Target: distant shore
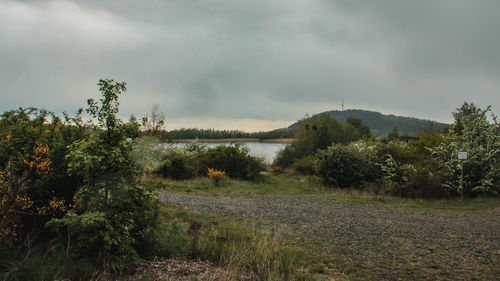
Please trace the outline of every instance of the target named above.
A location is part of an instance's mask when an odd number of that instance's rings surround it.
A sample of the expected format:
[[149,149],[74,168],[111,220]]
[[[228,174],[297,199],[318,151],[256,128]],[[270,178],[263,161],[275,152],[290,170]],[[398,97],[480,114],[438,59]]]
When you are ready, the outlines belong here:
[[221,139],[179,139],[173,140],[170,142],[175,143],[183,143],[187,142],[196,141],[195,140],[201,143],[222,143],[243,142],[252,142],[273,143],[291,143],[294,139],[289,138],[277,139],[268,139],[248,138],[225,138]]

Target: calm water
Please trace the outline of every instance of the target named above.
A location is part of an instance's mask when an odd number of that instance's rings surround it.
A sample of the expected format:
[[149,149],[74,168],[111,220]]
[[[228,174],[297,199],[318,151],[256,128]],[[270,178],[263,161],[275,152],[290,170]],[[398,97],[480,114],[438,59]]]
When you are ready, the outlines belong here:
[[[260,157],[264,159],[266,163],[272,163],[278,151],[285,147],[287,145],[284,143],[273,143],[251,142],[242,142],[245,146],[249,148],[249,151],[252,156]],[[201,143],[209,147],[215,147],[221,145],[232,145],[229,143]],[[172,143],[168,146],[177,147],[182,147],[189,143]]]

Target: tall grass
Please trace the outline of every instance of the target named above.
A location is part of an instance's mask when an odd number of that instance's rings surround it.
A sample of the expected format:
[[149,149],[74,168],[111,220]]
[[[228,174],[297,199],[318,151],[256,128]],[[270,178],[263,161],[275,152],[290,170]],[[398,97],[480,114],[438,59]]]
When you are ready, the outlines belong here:
[[[3,255],[2,260],[3,264],[0,275],[0,280],[5,281],[33,281],[66,280],[105,280],[109,278],[109,273],[105,272],[100,266],[93,264],[89,259],[78,259],[67,255],[65,250],[61,247],[57,247],[48,252],[42,247],[38,247],[28,254],[24,250],[3,248],[1,250]],[[119,275],[115,273],[115,278]]]
[[163,230],[158,228],[154,236],[163,236],[163,239],[156,239],[156,247],[149,253],[154,256],[173,257],[191,259],[199,259],[212,262],[216,266],[224,268],[229,272],[241,272],[247,275],[255,276],[257,280],[293,280],[297,278],[296,269],[300,264],[301,253],[297,250],[285,245],[280,241],[279,234],[269,231],[265,232],[256,225],[246,225],[236,221],[196,213],[164,208],[162,212],[164,216]]
[[[191,260],[204,260],[224,270],[224,274],[216,278],[224,280],[237,280],[242,276],[251,276],[253,280],[294,280],[302,278],[296,274],[296,269],[299,265],[302,253],[282,243],[278,233],[264,230],[256,224],[249,225],[233,219],[223,218],[174,209],[161,206],[159,222],[157,227],[144,234],[147,239],[138,247],[143,254],[143,259],[152,259],[156,257],[171,258]],[[90,260],[79,258],[72,252],[68,256],[63,244],[47,250],[46,244],[34,248],[29,255],[17,249],[2,248],[0,256],[1,263],[0,270],[0,280],[4,281],[59,280],[127,280],[132,272],[133,266],[118,263],[109,265],[99,265]]]

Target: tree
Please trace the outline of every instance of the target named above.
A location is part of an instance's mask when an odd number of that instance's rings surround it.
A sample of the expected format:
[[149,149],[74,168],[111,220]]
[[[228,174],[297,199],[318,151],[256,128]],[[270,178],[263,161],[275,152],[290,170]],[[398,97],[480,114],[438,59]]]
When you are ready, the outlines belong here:
[[394,125],[392,129],[389,133],[388,136],[387,136],[389,140],[393,140],[399,137],[399,131],[397,127],[395,126]]
[[87,100],[89,107],[86,111],[93,117],[97,118],[99,126],[103,128],[106,132],[111,132],[119,128],[121,122],[116,116],[119,110],[119,106],[118,97],[122,92],[126,92],[126,82],[116,82],[112,79],[101,79],[97,85],[99,86],[99,90],[102,94],[100,101],[101,105],[92,98]]
[[102,96],[99,103],[90,98],[87,102],[89,106],[86,111],[94,118],[97,119],[97,125],[100,130],[95,134],[86,139],[79,140],[71,145],[71,150],[67,157],[69,160],[68,169],[69,173],[83,176],[86,182],[92,186],[96,186],[100,183],[104,183],[104,202],[107,204],[110,188],[114,187],[120,181],[117,179],[123,179],[132,180],[134,172],[133,164],[128,154],[131,149],[131,144],[128,143],[124,137],[122,128],[123,123],[116,117],[119,110],[118,96],[126,91],[126,82],[119,83],[112,80],[105,79],[99,81],[98,86]]
[[153,135],[157,133],[164,127],[165,123],[165,114],[159,110],[159,105],[155,103],[152,107],[150,114],[142,119],[142,125],[148,130],[150,130]]
[[295,160],[314,155],[318,150],[322,150],[334,144],[340,143],[345,144],[365,138],[369,138],[371,135],[368,127],[362,124],[361,120],[354,118],[349,118],[346,124],[340,123],[328,114],[320,114],[298,121],[298,128],[294,136],[296,140],[291,144],[286,146],[283,150],[280,151],[275,159],[275,164],[281,166],[291,166]]
[[[433,154],[440,160],[441,169],[446,172],[447,178],[444,186],[453,191],[471,196],[490,193],[497,194],[500,190],[500,126],[495,115],[492,112],[488,121],[488,114],[491,110],[491,106],[484,109],[478,108],[472,103],[465,103],[453,113],[455,120],[451,132],[442,144],[433,150]],[[459,160],[457,156],[459,151],[467,152],[469,157],[465,160]],[[463,178],[463,182],[461,182],[462,167],[464,172]]]
[[76,196],[77,208],[62,219],[54,219],[48,224],[57,229],[63,226],[77,244],[77,248],[82,254],[92,256],[105,263],[109,262],[111,257],[133,258],[137,255],[134,245],[142,239],[145,229],[152,226],[156,214],[154,210],[154,195],[138,185],[138,172],[132,156],[133,142],[127,135],[130,130],[129,126],[116,117],[119,110],[118,96],[126,91],[125,82],[117,83],[112,80],[100,80],[98,84],[102,96],[99,102],[89,99],[87,112],[97,120],[95,132],[86,138],[73,142],[66,157],[68,161],[68,174],[82,176],[84,183],[80,186]]

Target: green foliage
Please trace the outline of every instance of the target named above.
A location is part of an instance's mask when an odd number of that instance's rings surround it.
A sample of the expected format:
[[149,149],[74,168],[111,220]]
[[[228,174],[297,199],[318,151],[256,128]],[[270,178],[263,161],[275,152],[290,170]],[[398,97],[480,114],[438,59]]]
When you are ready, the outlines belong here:
[[88,112],[97,119],[97,130],[92,134],[71,144],[66,158],[68,162],[68,174],[82,176],[84,183],[76,194],[76,208],[61,219],[54,219],[47,225],[55,230],[68,233],[68,248],[71,241],[76,241],[76,250],[80,255],[93,257],[97,261],[105,264],[133,260],[138,256],[135,245],[140,242],[146,229],[154,226],[156,216],[154,198],[152,194],[137,184],[138,175],[133,157],[134,145],[133,140],[127,138],[128,128],[115,116],[118,112],[118,96],[121,92],[126,90],[125,83],[115,83],[111,80],[101,80],[98,85],[102,95],[99,103],[89,100],[89,107]]
[[435,164],[430,164],[432,165],[417,166],[414,172],[410,175],[406,184],[403,189],[400,190],[399,194],[396,192],[389,192],[390,194],[412,198],[440,198],[449,197],[449,193],[446,189],[442,187],[442,182],[444,182],[444,174],[439,170]]
[[164,177],[169,178],[176,180],[189,179],[197,176],[197,167],[196,162],[195,155],[180,152],[175,150],[167,154],[166,159],[159,164],[154,172]]
[[[0,255],[0,279],[4,281],[28,281],[51,280],[73,280],[77,281],[92,280],[108,280],[105,273],[99,273],[103,269],[94,264],[90,259],[79,258],[75,258],[62,247],[57,245],[49,248],[38,247],[34,248],[31,252],[17,249],[7,248],[0,248],[1,257]],[[25,262],[15,262],[21,260]]]
[[387,136],[389,140],[393,140],[397,139],[398,136],[399,138],[399,131],[396,126],[393,126],[392,130],[389,132]]
[[442,138],[433,132],[421,134],[422,139],[408,144],[400,141],[394,141],[386,143],[373,141],[352,143],[347,146],[337,145],[336,149],[329,148],[329,150],[318,153],[319,176],[323,178],[323,183],[330,186],[347,187],[354,183],[354,186],[360,187],[364,186],[366,190],[378,194],[384,194],[415,198],[443,197],[449,194],[441,185],[444,179],[443,172],[439,169],[436,161],[431,156],[430,149],[441,143]]
[[325,149],[333,144],[341,143],[345,144],[365,138],[371,137],[368,127],[364,126],[359,119],[349,118],[346,124],[339,123],[328,114],[320,114],[299,121],[295,136],[295,141],[280,151],[275,159],[274,164],[279,166],[288,167],[292,165],[296,159],[300,159],[305,157],[312,156],[319,150]]
[[177,180],[192,178],[198,176],[206,176],[209,168],[224,171],[231,178],[235,178],[252,180],[257,178],[261,171],[265,171],[265,165],[261,159],[251,156],[247,147],[241,144],[223,145],[208,149],[195,143],[183,149],[173,149],[167,150],[164,154],[164,160],[159,163],[155,169],[155,173],[159,174],[165,177]]
[[81,177],[68,175],[66,171],[67,162],[65,157],[70,143],[84,135],[85,131],[70,123],[65,123],[54,114],[45,110],[33,108],[25,109],[20,109],[4,112],[0,117],[0,174],[4,175],[5,185],[2,189],[0,197],[7,199],[0,207],[0,232],[4,232],[8,226],[10,235],[16,235],[16,239],[7,239],[13,241],[18,245],[22,245],[28,237],[39,235],[44,232],[43,225],[52,218],[61,216],[61,212],[51,209],[50,203],[60,202],[64,205],[69,204],[82,181]]
[[277,153],[273,162],[273,165],[283,167],[289,167],[293,164],[295,160],[304,157],[294,144],[290,144],[288,145],[287,145]]
[[[452,192],[466,196],[474,196],[482,194],[497,194],[500,190],[500,126],[495,115],[491,114],[491,122],[487,114],[491,111],[490,107],[483,109],[478,108],[473,104],[464,103],[461,108],[454,112],[455,122],[451,131],[442,144],[433,150],[433,154],[438,160],[440,165],[439,168],[446,174],[446,180],[442,185]],[[459,151],[468,152],[468,159],[459,161],[457,156]],[[462,166],[464,172],[463,181],[461,181],[461,174]]]
[[443,180],[442,175],[437,167],[437,163],[431,155],[431,149],[441,143],[442,137],[438,134],[434,132],[420,133],[420,140],[408,143],[397,141],[392,141],[387,143],[381,142],[376,143],[373,147],[373,152],[370,158],[370,162],[377,166],[374,177],[375,181],[369,184],[367,188],[373,192],[405,197],[418,198],[442,197],[447,195],[446,191],[439,186]]
[[[400,134],[407,134],[411,136],[415,136],[424,131],[431,131],[442,132],[450,128],[449,124],[447,124],[426,120],[416,118],[382,114],[378,112],[365,110],[349,109],[341,111],[334,110],[321,113],[322,114],[328,114],[339,122],[343,123],[347,122],[348,118],[355,118],[361,120],[370,130],[373,135],[380,137],[388,135],[394,127],[398,128]],[[292,127],[296,127],[296,123],[290,127]]]
[[243,145],[237,143],[230,146],[221,145],[207,150],[200,153],[199,160],[201,167],[199,171],[205,173],[210,168],[223,171],[231,178],[250,179],[256,179],[259,175],[260,172],[266,170],[262,160],[250,155],[248,148]]
[[126,83],[124,82],[119,83],[109,79],[101,79],[97,85],[99,86],[99,90],[102,94],[102,96],[99,103],[92,98],[87,100],[88,106],[87,112],[93,117],[97,119],[99,126],[109,133],[120,127],[120,121],[116,116],[119,110],[119,106],[118,97],[122,92],[126,92]]
[[317,170],[317,162],[315,158],[311,157],[307,157],[305,158],[299,159],[293,162],[292,168],[296,171],[301,174],[308,175],[312,175],[316,174]]
[[289,138],[293,137],[295,129],[286,128],[278,129],[266,132],[256,132],[250,133],[237,130],[220,130],[208,129],[186,128],[181,128],[183,129],[172,130],[167,133],[167,139],[197,139],[195,138],[204,139],[216,139],[239,138],[247,138],[268,139],[272,139]]
[[344,188],[353,187],[361,187],[362,184],[373,179],[374,175],[375,167],[369,160],[366,155],[362,153],[360,149],[354,144],[349,145],[335,144],[325,150],[318,152],[317,158],[318,160],[318,174],[321,178],[324,185],[328,186]]

